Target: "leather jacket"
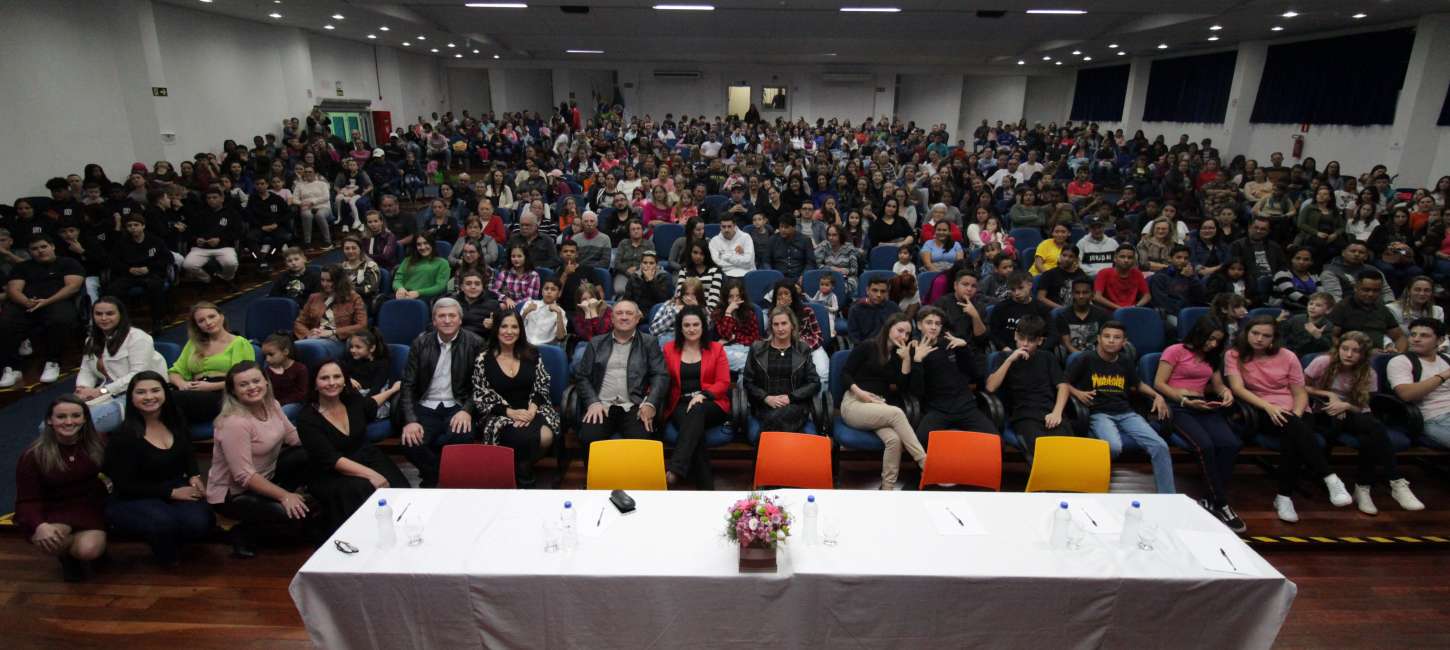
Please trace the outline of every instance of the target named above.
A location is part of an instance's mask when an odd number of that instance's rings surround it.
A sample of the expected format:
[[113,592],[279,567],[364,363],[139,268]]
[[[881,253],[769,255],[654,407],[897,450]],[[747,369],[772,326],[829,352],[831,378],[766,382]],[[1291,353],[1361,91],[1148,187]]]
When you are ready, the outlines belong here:
[[[636,405],[646,402],[655,407],[656,413],[663,413],[670,388],[670,380],[664,361],[664,356],[657,339],[651,335],[636,330],[630,352],[626,372],[630,400]],[[590,340],[580,361],[575,367],[572,380],[578,396],[581,410],[601,401],[598,393],[601,387],[615,343],[613,331],[596,336]]]
[[[412,341],[399,392],[400,415],[403,424],[418,422],[416,410],[419,402],[423,400],[430,385],[433,371],[439,359],[440,349],[439,337],[435,331],[430,330],[422,333]],[[473,371],[476,360],[483,348],[482,339],[477,335],[461,328],[451,347],[451,378],[453,401],[476,418],[478,414],[473,411]]]
[[[819,377],[809,349],[797,339],[793,343],[787,352],[792,370],[791,383],[793,389],[790,394],[791,402],[797,404],[808,405],[821,389]],[[767,355],[776,352],[771,346],[769,339],[761,339],[751,345],[743,376],[743,385],[752,406],[759,407],[767,396]]]

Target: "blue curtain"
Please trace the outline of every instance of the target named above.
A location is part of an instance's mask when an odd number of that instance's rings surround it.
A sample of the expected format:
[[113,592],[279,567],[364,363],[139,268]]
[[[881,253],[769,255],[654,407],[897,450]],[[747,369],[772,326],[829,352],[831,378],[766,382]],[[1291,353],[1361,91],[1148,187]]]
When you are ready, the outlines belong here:
[[1252,123],[1367,125],[1392,125],[1399,91],[1403,83],[1415,35],[1413,29],[1407,28],[1279,45],[1268,48],[1263,74],[1251,119]]
[[1126,94],[1130,64],[1116,66],[1078,70],[1070,119],[1076,121],[1121,121]]
[[1222,123],[1224,119],[1236,63],[1236,50],[1220,53],[1152,61],[1143,117],[1144,121],[1186,122],[1193,123]]
[[1447,92],[1437,123],[1438,126],[1450,126],[1450,88],[1447,88]]

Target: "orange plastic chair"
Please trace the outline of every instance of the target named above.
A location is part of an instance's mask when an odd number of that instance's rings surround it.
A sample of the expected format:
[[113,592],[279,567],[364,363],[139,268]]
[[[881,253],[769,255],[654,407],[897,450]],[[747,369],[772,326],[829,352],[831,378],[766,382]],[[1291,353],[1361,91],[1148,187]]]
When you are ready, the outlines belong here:
[[516,489],[516,484],[513,449],[502,446],[479,444],[456,444],[443,447],[440,462],[438,487],[446,489]]
[[657,440],[617,439],[597,441],[590,445],[586,482],[587,490],[667,490],[663,443]]
[[1035,454],[1026,492],[1057,492],[1108,493],[1111,477],[1111,457],[1108,443],[1100,439],[1062,436],[1047,436],[1036,439]]
[[946,430],[930,432],[926,465],[922,473],[920,487],[944,484],[969,485],[1000,491],[1002,468],[1001,439],[997,435],[967,431]]
[[785,432],[762,432],[759,439],[753,487],[787,487],[809,489],[834,489],[831,462],[831,440],[824,436]]

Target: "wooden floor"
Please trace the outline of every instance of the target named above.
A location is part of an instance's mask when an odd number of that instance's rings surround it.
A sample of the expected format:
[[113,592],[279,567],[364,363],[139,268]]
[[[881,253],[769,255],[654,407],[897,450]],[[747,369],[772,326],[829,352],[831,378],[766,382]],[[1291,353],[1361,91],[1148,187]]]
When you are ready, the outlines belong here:
[[[159,569],[149,561],[145,547],[137,543],[116,544],[94,580],[80,585],[61,582],[57,563],[34,552],[17,533],[0,534],[0,648],[291,648],[311,645],[287,591],[292,575],[310,554],[310,549],[264,547],[259,558],[245,561],[229,558],[229,548],[219,543],[193,546],[180,569]],[[1277,643],[1284,648],[1450,648],[1450,549],[1396,545],[1369,551],[1317,546],[1296,550],[1260,549],[1266,558],[1299,586],[1299,594]],[[1253,535],[1445,534],[1450,531],[1450,487],[1443,475],[1433,476],[1411,466],[1405,471],[1430,510],[1421,514],[1400,512],[1382,489],[1377,493],[1381,515],[1368,518],[1351,508],[1333,509],[1320,492],[1297,498],[1303,520],[1294,527],[1277,523],[1271,510],[1272,486],[1256,467],[1244,464],[1235,497]],[[870,488],[880,467],[862,460],[842,463],[843,487]],[[747,461],[719,462],[717,488],[745,489],[750,481]],[[1146,466],[1128,465],[1115,471],[1114,490],[1152,484]],[[1180,489],[1193,494],[1196,481],[1186,465],[1180,464]],[[1021,490],[1022,468],[1008,466],[1006,489]],[[570,470],[564,487],[582,487],[583,473],[577,462]]]

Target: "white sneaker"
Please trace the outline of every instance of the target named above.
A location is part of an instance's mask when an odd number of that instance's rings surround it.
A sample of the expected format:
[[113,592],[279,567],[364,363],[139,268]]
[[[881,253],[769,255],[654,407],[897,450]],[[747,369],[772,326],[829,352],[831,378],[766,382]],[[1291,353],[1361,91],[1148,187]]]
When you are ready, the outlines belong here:
[[59,379],[60,371],[60,367],[58,363],[52,362],[46,362],[42,373],[39,379],[41,383],[53,383]]
[[6,367],[0,375],[0,388],[9,388],[14,386],[19,382],[22,377],[22,373],[12,368]]
[[1390,489],[1392,498],[1405,510],[1410,511],[1419,511],[1425,508],[1424,504],[1412,493],[1406,479],[1398,479],[1390,481]]
[[1297,523],[1299,519],[1291,498],[1281,495],[1274,498],[1274,505],[1278,518],[1283,521],[1290,523]]
[[30,357],[33,353],[33,347],[30,340],[26,338],[19,346],[17,354],[22,357]]
[[1337,507],[1341,507],[1349,505],[1353,500],[1342,481],[1336,474],[1330,474],[1323,479],[1329,493],[1331,504]]
[[1354,490],[1354,501],[1359,511],[1368,515],[1378,515],[1378,510],[1372,499],[1370,486],[1356,484]]

